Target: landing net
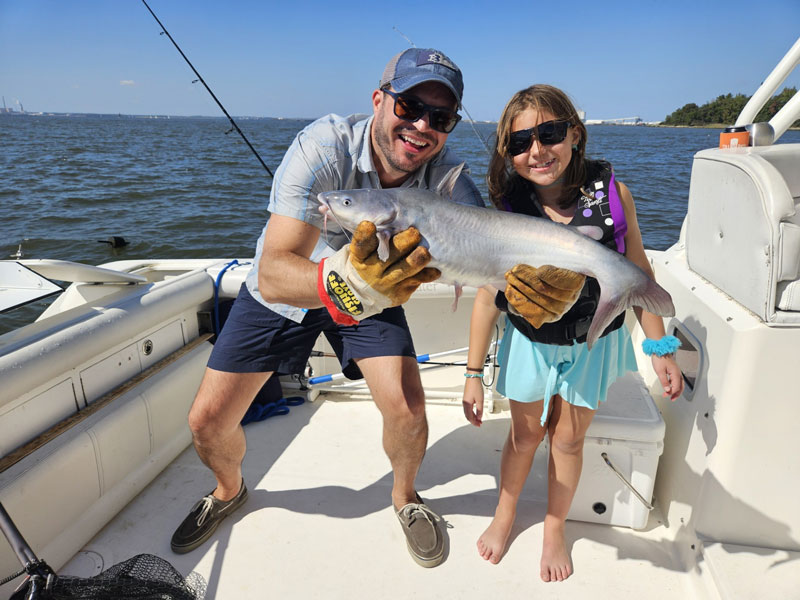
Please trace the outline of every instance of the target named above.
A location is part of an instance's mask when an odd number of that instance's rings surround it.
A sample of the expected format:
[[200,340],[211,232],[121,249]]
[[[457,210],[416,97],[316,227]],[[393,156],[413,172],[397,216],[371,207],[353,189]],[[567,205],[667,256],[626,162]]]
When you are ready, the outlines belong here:
[[[141,554],[116,564],[94,577],[86,578],[65,576],[57,578],[50,590],[42,589],[38,598],[58,600],[203,600],[206,590],[206,583],[202,576],[194,572],[185,578],[166,560],[151,554]],[[28,598],[27,593],[24,589],[12,596],[12,600],[19,598]]]

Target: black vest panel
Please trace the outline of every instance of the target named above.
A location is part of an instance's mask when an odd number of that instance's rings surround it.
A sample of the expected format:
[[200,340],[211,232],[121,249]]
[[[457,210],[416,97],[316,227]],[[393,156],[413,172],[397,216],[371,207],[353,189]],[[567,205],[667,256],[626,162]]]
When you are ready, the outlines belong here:
[[[600,286],[596,279],[586,276],[586,281],[577,301],[557,322],[544,324],[537,330],[522,317],[508,313],[509,320],[515,328],[532,341],[556,345],[570,345],[574,343],[584,343],[599,300]],[[590,225],[600,227],[604,234],[599,242],[618,252],[617,237],[621,226],[625,228],[625,223],[613,222],[609,202],[611,195],[608,191],[613,181],[611,165],[603,161],[587,161],[587,183],[582,187],[594,197],[588,197],[579,191],[575,215],[569,225]],[[503,198],[504,204],[513,212],[544,218],[548,218],[540,212],[532,198],[534,193],[532,184],[516,175],[512,180],[509,194]],[[602,333],[602,337],[621,327],[626,318],[623,310]],[[495,302],[499,309],[508,312],[508,304],[503,292],[498,292]],[[584,208],[589,206],[595,209],[584,214]],[[596,190],[604,193],[595,195]]]

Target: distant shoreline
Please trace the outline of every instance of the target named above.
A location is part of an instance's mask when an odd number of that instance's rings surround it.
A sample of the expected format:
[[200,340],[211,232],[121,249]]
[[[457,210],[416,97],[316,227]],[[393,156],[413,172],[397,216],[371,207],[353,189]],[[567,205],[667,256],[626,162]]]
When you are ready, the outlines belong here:
[[[100,113],[75,113],[53,112],[24,112],[12,111],[4,112],[0,111],[0,117],[73,117],[77,118],[96,117],[105,117],[129,119],[227,119],[223,116],[193,115],[159,115]],[[645,122],[635,123],[594,123],[585,123],[586,127],[598,126],[633,127],[688,128],[721,130],[731,125],[718,123],[699,125],[669,125],[662,123]],[[312,121],[317,117],[277,117],[255,116],[234,116],[235,119],[244,120],[268,120],[291,121]],[[497,121],[473,120],[473,124],[488,124],[495,125]],[[800,127],[790,127],[789,130],[800,130]],[[465,119],[464,122],[471,122]]]

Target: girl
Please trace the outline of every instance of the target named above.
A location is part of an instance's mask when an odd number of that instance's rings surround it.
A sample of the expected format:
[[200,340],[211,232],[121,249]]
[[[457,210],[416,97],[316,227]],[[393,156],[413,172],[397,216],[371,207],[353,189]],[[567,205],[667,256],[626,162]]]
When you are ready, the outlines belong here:
[[[506,298],[523,285],[512,270],[506,276],[509,286],[504,293],[478,292],[471,319],[468,360],[463,402],[465,416],[473,424],[480,427],[483,407],[482,366],[494,326],[501,311],[508,312],[505,332],[497,357],[501,368],[496,390],[510,400],[511,428],[502,453],[499,499],[494,518],[477,543],[480,556],[495,564],[502,558],[515,517],[516,506],[538,446],[545,434],[549,434],[548,503],[544,526],[540,575],[544,581],[563,581],[573,572],[564,537],[565,521],[580,477],[584,437],[599,403],[605,400],[608,387],[627,371],[637,367],[623,312],[605,331],[590,353],[584,340],[600,293],[596,280],[588,277],[578,300],[559,321],[533,325],[509,306]],[[604,234],[600,242],[620,252],[653,278],[653,274],[644,250],[632,196],[626,186],[615,179],[610,164],[584,158],[587,132],[567,94],[552,86],[535,85],[515,94],[506,106],[497,127],[496,143],[487,177],[491,200],[498,209],[527,214],[561,223],[600,226]],[[665,334],[662,318],[635,307],[636,316],[648,339],[644,345],[667,396],[675,400],[683,390],[682,375],[672,356],[678,340]]]

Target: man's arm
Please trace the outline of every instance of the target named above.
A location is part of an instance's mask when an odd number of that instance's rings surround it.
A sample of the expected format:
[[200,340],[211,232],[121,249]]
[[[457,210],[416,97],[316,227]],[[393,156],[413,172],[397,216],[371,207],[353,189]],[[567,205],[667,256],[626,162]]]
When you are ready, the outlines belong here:
[[258,268],[258,280],[259,290],[265,301],[272,303],[282,303],[303,308],[318,308],[322,306],[317,290],[317,265],[309,260],[321,232],[317,227],[290,217],[273,214],[269,220],[264,239],[262,253]]
[[[419,245],[419,235],[415,228],[399,233],[390,241],[391,255],[385,263],[376,257],[378,243],[374,224],[364,221],[354,233],[351,246],[345,246],[333,257],[343,279],[366,305],[365,317],[389,306],[403,304],[421,283],[435,280],[439,275],[438,270],[424,267],[432,259],[426,249]],[[308,259],[321,233],[316,227],[289,217],[273,215],[268,223],[259,268],[259,289],[266,302],[288,304],[302,308],[318,308],[326,305],[334,313],[338,312],[335,302],[323,303],[320,290],[328,287],[319,283],[320,274],[327,271]],[[377,307],[371,310],[367,307],[374,303]],[[359,319],[359,312],[349,314]]]

